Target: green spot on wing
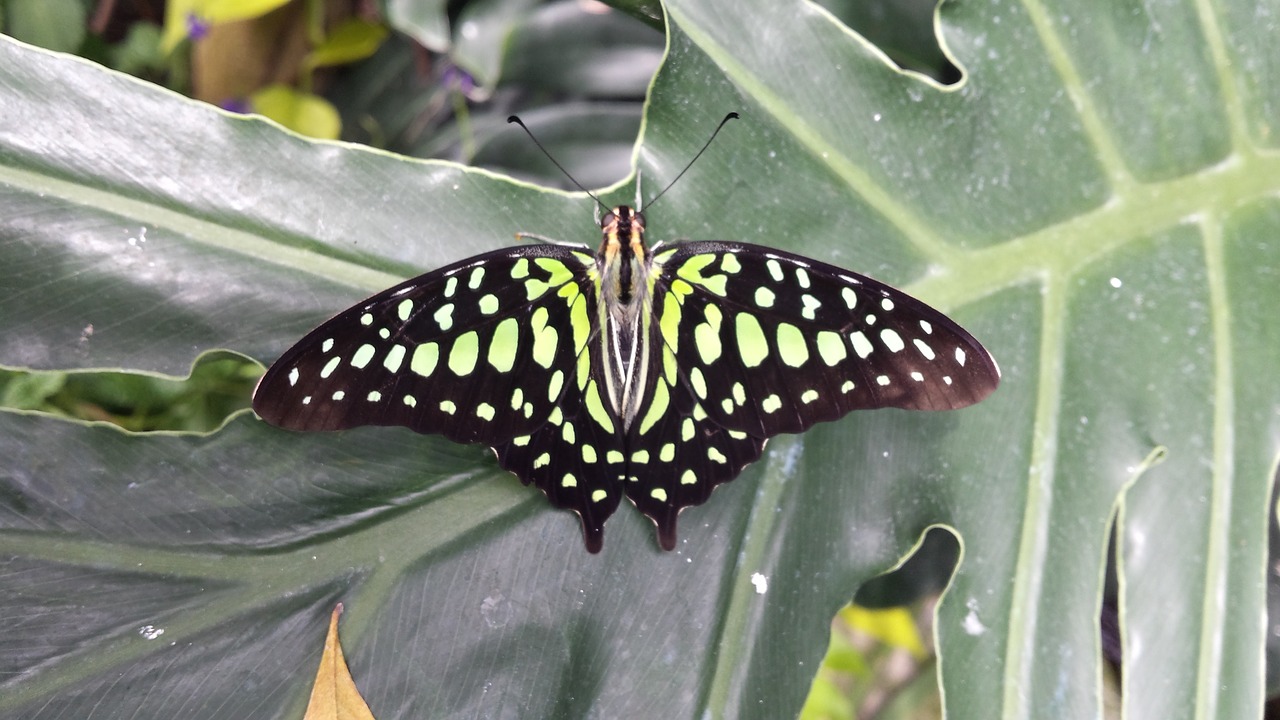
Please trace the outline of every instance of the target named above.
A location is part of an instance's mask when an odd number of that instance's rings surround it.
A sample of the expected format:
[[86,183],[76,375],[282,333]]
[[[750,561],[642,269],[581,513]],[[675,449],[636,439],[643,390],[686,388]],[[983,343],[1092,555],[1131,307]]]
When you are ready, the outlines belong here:
[[885,328],[880,331],[880,338],[887,348],[892,352],[896,353],[901,351],[905,346],[899,334],[891,328]]
[[660,319],[660,323],[663,339],[673,352],[679,352],[680,336],[680,324],[682,313],[682,309],[675,293],[671,292],[665,295]]
[[549,313],[545,307],[539,307],[534,313],[531,320],[531,326],[533,334],[533,360],[544,368],[550,369],[554,361],[558,343],[558,333],[556,328],[548,324]]
[[470,331],[458,337],[450,351],[448,362],[450,370],[460,377],[469,375],[475,368],[478,358],[479,337],[476,331]]
[[716,261],[718,256],[711,254],[703,254],[690,257],[678,268],[677,275],[687,281],[692,285],[704,287],[713,293],[722,297],[726,295],[727,276],[723,275],[717,275],[703,276],[701,271]]
[[614,426],[612,420],[604,406],[595,381],[593,380],[588,383],[584,397],[590,417],[598,423],[605,432],[610,434],[614,433]]
[[804,335],[796,326],[786,323],[782,323],[778,326],[777,333],[778,349],[780,358],[786,365],[797,368],[801,367],[808,359],[809,351]]
[[639,431],[641,435],[647,434],[658,420],[666,414],[669,404],[669,394],[666,384],[662,382],[655,383],[654,393],[649,406],[640,424]]
[[414,351],[410,364],[410,370],[414,373],[423,377],[430,377],[438,364],[439,356],[439,345],[433,341],[418,346]]
[[817,336],[816,342],[819,355],[827,366],[833,367],[842,361],[847,357],[847,351],[845,341],[838,333],[830,331],[820,331]]
[[365,368],[375,355],[375,350],[372,345],[365,343],[360,346],[353,355],[351,361],[351,366],[361,369]]
[[514,318],[506,318],[500,322],[495,329],[491,338],[488,353],[488,362],[496,370],[503,373],[510,372],[514,365],[519,347],[519,322]]
[[433,315],[433,317],[442,331],[447,331],[452,327],[453,321],[452,315],[454,308],[453,303],[447,303],[439,308]]
[[399,372],[402,363],[406,353],[406,349],[403,345],[395,344],[389,350],[386,357],[383,362],[384,367],[393,374]]
[[873,351],[873,347],[864,334],[860,331],[855,331],[850,335],[850,339],[857,355],[862,359],[866,359]]
[[759,367],[768,356],[768,343],[757,319],[749,313],[740,313],[736,316],[735,323],[736,337],[739,353],[745,366],[749,368]]
[[690,385],[696,395],[704,400],[707,396],[707,387],[704,376],[700,368],[694,367],[689,370],[689,375]]
[[341,361],[341,356],[335,356],[328,361],[321,371],[320,376],[323,379],[330,377]]

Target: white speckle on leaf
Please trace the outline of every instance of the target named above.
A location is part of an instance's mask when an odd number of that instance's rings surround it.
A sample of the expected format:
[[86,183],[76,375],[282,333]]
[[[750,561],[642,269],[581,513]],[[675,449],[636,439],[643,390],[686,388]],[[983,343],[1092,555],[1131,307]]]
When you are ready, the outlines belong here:
[[501,593],[495,596],[487,597],[482,601],[480,609],[482,617],[490,628],[499,628],[505,626],[512,616],[512,608],[510,603]]
[[978,617],[977,608],[977,600],[972,598],[966,604],[968,611],[962,622],[963,628],[966,633],[972,636],[978,636],[983,634],[988,630]]
[[135,248],[142,249],[142,245],[146,243],[147,240],[146,235],[147,228],[143,225],[137,237],[130,236],[127,241],[130,246]]
[[762,574],[757,572],[752,574],[751,581],[754,586],[757,594],[764,595],[768,589],[768,578]]

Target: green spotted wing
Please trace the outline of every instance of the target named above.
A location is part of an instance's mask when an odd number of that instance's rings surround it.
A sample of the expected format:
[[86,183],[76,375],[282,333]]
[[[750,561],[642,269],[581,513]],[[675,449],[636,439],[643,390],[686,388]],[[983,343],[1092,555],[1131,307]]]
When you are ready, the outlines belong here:
[[253,408],[268,423],[295,430],[328,431],[367,425],[401,425],[422,433],[438,433],[456,442],[494,444],[539,428],[561,402],[567,379],[587,343],[595,299],[588,272],[595,265],[591,253],[553,245],[535,245],[491,252],[421,276],[374,295],[319,326],[278,359],[258,383]]
[[[600,422],[586,423],[589,392],[598,419],[602,405],[594,385],[577,382],[589,372],[587,347],[596,310],[595,258],[588,250],[559,245],[528,245],[483,254],[407,281],[371,297],[327,321],[285,352],[260,379],[253,401],[255,412],[270,424],[299,431],[332,431],[367,425],[397,425],[467,443],[492,445],[507,469],[544,490],[553,504],[580,513],[590,550],[601,548],[604,520],[615,510],[622,496],[617,480],[599,472],[616,437],[603,436]],[[595,457],[580,448],[588,442],[601,448]],[[577,486],[564,482],[576,470]]]
[[715,485],[732,479],[761,453],[766,438],[781,433],[800,433],[818,422],[834,420],[854,410],[890,407],[918,410],[951,410],[978,402],[997,388],[1000,373],[993,359],[975,338],[945,315],[901,291],[867,277],[810,259],[765,247],[733,242],[688,242],[655,250],[652,270],[654,318],[660,338],[650,362],[661,369],[651,383],[649,404],[640,417],[662,416],[649,427],[645,421],[631,427],[628,446],[645,454],[648,463],[627,473],[626,493],[639,509],[656,521],[663,547],[675,546],[675,519],[681,508],[704,502]]

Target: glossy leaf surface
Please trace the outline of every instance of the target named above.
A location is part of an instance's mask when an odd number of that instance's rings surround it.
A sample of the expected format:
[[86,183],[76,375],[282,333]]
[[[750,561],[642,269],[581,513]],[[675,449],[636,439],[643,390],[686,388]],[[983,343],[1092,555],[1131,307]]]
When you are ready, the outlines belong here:
[[[946,90],[889,68],[878,53],[808,3],[670,2],[670,52],[653,90],[637,158],[648,194],[674,176],[728,109],[745,116],[648,215],[652,238],[731,239],[773,245],[889,281],[951,314],[992,350],[1005,374],[1000,391],[979,406],[947,414],[862,413],[771,444],[762,460],[683,517],[677,553],[661,553],[638,513],[618,513],[599,557],[584,553],[574,520],[500,470],[487,452],[381,427],[330,435],[285,434],[243,414],[212,435],[141,435],[14,412],[0,413],[0,605],[10,621],[0,639],[0,714],[28,717],[299,716],[319,653],[312,638],[341,598],[348,660],[376,717],[783,717],[797,712],[826,643],[827,621],[863,581],[892,565],[929,525],[948,525],[964,540],[961,566],[939,610],[940,667],[949,717],[1091,717],[1100,714],[1097,615],[1110,521],[1119,521],[1128,717],[1259,717],[1263,690],[1265,542],[1280,433],[1276,308],[1280,306],[1280,170],[1274,128],[1280,90],[1263,69],[1276,66],[1276,22],[1249,3],[1161,3],[1136,14],[1061,3],[943,5],[941,34],[966,81]],[[445,164],[413,162],[351,146],[308,142],[261,122],[230,116],[90,65],[0,41],[0,362],[9,367],[126,369],[182,375],[201,351],[227,347],[267,362],[322,319],[398,279],[509,243],[517,230],[593,243],[590,203]],[[751,574],[768,576],[768,592],[757,594]]]

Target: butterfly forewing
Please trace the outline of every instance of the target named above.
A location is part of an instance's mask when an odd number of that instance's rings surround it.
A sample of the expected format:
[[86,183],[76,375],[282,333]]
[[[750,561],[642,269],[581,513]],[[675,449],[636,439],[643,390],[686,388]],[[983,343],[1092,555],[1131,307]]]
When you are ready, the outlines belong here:
[[364,425],[402,425],[423,433],[439,433],[455,441],[492,444],[531,432],[546,423],[588,339],[588,305],[595,297],[590,276],[594,263],[591,254],[563,246],[537,245],[496,251],[424,275],[377,294],[324,323],[287,352],[264,375],[254,396],[254,410],[270,423],[293,430],[335,430]]
[[654,306],[679,314],[679,321],[661,323],[667,344],[678,346],[680,371],[713,420],[724,427],[762,437],[803,431],[818,422],[836,419],[854,410],[888,407],[923,410],[943,410],[967,406],[987,396],[998,384],[999,372],[990,356],[972,336],[940,312],[890,286],[834,266],[765,247],[729,242],[689,242],[657,253],[659,295],[679,297],[678,309],[659,299]]

